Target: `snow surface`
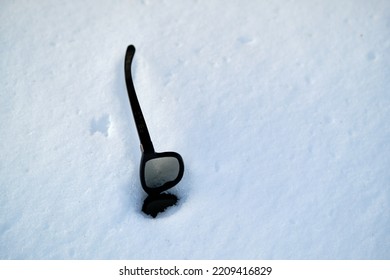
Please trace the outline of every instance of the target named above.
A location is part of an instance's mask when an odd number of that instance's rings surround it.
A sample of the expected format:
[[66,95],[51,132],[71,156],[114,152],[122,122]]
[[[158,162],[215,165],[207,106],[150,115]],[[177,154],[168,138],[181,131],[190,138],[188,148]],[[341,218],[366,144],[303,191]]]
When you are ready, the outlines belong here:
[[[0,6],[0,258],[5,259],[390,259],[390,4],[388,0],[272,1],[124,1],[52,1],[2,0]],[[145,196],[138,175],[140,155],[138,138],[128,102],[123,69],[125,50],[130,43],[138,48],[133,65],[134,82],[156,151],[177,151],[183,156],[186,169],[183,179],[173,191],[180,199],[178,206],[172,207],[154,219],[140,212]]]

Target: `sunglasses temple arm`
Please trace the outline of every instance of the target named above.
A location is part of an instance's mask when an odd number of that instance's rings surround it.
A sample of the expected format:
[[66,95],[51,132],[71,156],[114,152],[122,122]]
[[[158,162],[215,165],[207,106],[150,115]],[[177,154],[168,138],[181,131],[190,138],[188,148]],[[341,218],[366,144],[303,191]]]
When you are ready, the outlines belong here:
[[154,148],[149,134],[145,120],[142,113],[140,105],[137,98],[134,86],[132,79],[131,70],[131,66],[132,62],[135,52],[135,47],[131,44],[127,49],[125,59],[125,65],[124,65],[126,84],[131,108],[138,133],[141,144],[141,151],[145,153],[150,153],[154,152]]

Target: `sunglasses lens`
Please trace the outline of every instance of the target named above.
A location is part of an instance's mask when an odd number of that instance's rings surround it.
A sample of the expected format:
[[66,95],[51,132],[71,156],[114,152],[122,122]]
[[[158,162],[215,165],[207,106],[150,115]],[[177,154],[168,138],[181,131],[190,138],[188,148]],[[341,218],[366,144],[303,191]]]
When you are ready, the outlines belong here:
[[151,159],[145,163],[144,174],[145,182],[147,187],[152,188],[158,188],[162,186],[168,182],[175,181],[179,175],[180,169],[180,165],[178,159],[174,157],[161,157],[157,158]]

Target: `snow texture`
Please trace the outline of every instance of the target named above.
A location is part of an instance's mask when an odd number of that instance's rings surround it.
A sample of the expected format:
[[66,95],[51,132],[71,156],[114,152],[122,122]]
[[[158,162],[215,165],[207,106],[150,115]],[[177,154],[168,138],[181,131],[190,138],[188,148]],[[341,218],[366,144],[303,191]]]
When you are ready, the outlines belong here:
[[[121,0],[53,1],[2,0],[0,6],[0,259],[390,259],[390,0],[300,1],[296,0],[130,1]],[[128,100],[123,69],[125,50],[130,43],[137,47],[133,65],[134,82],[156,151],[177,151],[183,156],[186,168],[183,179],[172,192],[180,198],[179,203],[154,219],[140,212],[145,195],[141,187],[138,172],[140,156],[139,143]]]

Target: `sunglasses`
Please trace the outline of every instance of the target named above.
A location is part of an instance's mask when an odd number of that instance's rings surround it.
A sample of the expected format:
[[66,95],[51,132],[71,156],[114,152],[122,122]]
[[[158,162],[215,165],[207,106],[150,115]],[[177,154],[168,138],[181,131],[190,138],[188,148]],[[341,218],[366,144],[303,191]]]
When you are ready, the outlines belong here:
[[169,151],[159,153],[155,152],[139,102],[135,90],[131,73],[131,66],[135,52],[135,47],[131,44],[127,49],[125,59],[125,64],[124,66],[126,83],[130,104],[140,141],[140,145],[142,154],[140,166],[140,178],[141,184],[146,193],[150,195],[158,195],[167,190],[173,187],[182,179],[184,172],[184,165],[182,157],[178,153]]

